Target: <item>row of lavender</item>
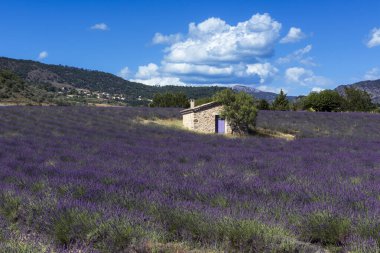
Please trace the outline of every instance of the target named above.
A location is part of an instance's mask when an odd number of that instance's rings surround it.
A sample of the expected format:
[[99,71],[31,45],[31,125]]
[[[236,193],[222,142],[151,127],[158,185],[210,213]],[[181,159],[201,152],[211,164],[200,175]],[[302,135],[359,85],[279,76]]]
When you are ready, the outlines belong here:
[[[301,241],[329,247],[333,246],[358,252],[378,252],[380,243],[380,138],[362,138],[361,134],[353,138],[304,138],[290,142],[264,138],[250,138],[232,139],[219,136],[196,135],[188,132],[137,123],[134,118],[167,118],[178,117],[178,110],[138,108],[24,107],[0,108],[0,223],[5,229],[0,234],[0,243],[10,248],[17,241],[41,251],[40,243],[66,252],[71,248],[104,252],[117,252],[133,250],[149,250],[169,242],[182,241],[198,247],[260,252],[307,252],[311,247]],[[358,124],[367,122],[368,114],[351,114],[352,120]],[[324,114],[325,121],[335,122],[335,114]],[[336,128],[335,123],[329,127],[332,132]],[[373,126],[367,125],[370,132]],[[297,113],[296,120],[301,121]]]
[[257,127],[265,128],[293,134],[299,137],[317,137],[362,138],[369,139],[380,138],[380,133],[379,129],[380,123],[380,114],[376,113],[346,112],[321,112],[291,111],[260,111],[257,120]]

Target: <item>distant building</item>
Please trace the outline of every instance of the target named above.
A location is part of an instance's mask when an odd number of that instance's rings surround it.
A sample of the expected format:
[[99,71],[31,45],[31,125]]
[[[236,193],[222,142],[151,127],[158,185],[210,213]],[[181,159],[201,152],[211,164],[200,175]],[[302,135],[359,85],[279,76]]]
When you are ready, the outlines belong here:
[[187,128],[198,132],[209,133],[228,134],[232,133],[232,132],[227,120],[222,118],[220,114],[223,107],[222,105],[216,102],[212,102],[208,103],[198,106],[194,106],[194,100],[190,100],[190,108],[181,111],[183,118],[183,125]]

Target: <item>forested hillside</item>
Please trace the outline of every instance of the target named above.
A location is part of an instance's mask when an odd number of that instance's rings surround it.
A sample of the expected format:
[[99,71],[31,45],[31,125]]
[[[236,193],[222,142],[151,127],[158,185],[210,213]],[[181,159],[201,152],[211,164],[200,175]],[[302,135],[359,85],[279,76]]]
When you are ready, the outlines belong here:
[[52,93],[34,86],[27,85],[23,80],[13,73],[8,71],[0,70],[0,100],[4,102],[12,103],[16,102],[17,103],[23,103],[30,104],[47,102],[53,100],[54,94]]
[[150,86],[139,83],[128,81],[109,73],[59,65],[51,65],[29,60],[19,60],[0,57],[0,70],[7,70],[11,71],[23,79],[26,83],[31,85],[42,84],[54,87],[60,88],[64,87],[69,88],[74,88],[87,89],[91,91],[95,91],[106,92],[112,94],[124,94],[128,100],[136,100],[140,97],[141,98],[152,99],[155,93],[170,92],[183,92],[189,97],[194,98],[209,97],[223,88],[219,87],[194,87],[172,86]]

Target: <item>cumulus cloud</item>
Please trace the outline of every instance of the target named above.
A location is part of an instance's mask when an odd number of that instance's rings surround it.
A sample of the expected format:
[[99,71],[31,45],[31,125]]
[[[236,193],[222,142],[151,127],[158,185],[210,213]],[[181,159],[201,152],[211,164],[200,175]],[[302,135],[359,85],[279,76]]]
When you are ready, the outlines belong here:
[[92,30],[96,30],[105,31],[109,30],[109,28],[107,24],[103,23],[99,23],[97,24],[96,24],[92,26],[91,27]]
[[310,90],[313,92],[317,92],[318,93],[324,90],[326,90],[320,87],[314,87]]
[[42,60],[48,57],[48,52],[47,51],[43,51],[39,53],[38,58],[40,60]]
[[307,46],[298,50],[297,50],[290,54],[284,57],[279,58],[276,62],[279,64],[287,64],[293,62],[298,62],[305,65],[312,66],[316,66],[316,64],[314,62],[312,57],[308,56],[308,55],[312,49],[312,45],[307,45]]
[[285,78],[288,83],[299,84],[297,85],[307,86],[314,85],[325,86],[331,84],[330,80],[322,76],[319,76],[315,75],[313,71],[309,70],[299,67],[291,67],[293,68],[288,68],[285,73]]
[[150,63],[147,65],[143,66],[139,66],[138,71],[135,76],[138,79],[149,79],[154,77],[158,77],[160,75],[158,71],[159,67],[155,64],[154,63]]
[[306,37],[305,35],[300,28],[292,27],[291,27],[288,33],[285,37],[281,39],[280,43],[294,43],[299,41],[305,38]]
[[119,71],[118,76],[122,77],[123,79],[127,79],[129,77],[130,71],[128,67],[125,67]]
[[172,44],[167,50],[167,54],[164,61],[171,62],[178,62],[199,64],[203,64],[207,63],[212,64],[223,62],[239,62],[260,57],[270,56],[274,49],[275,44],[279,37],[279,33],[281,28],[281,24],[271,18],[269,14],[256,14],[246,21],[241,22],[234,26],[228,24],[224,21],[218,18],[210,18],[198,24],[190,23],[188,35],[185,40]]
[[141,83],[152,86],[165,86],[169,85],[178,86],[186,86],[187,84],[181,81],[180,78],[176,77],[152,77],[154,78],[144,79],[133,79],[130,81]]
[[376,67],[374,68],[373,68],[366,72],[365,76],[364,74],[364,79],[367,80],[375,80],[380,79],[380,69]]
[[271,65],[270,63],[266,63],[262,64],[260,63],[256,63],[258,64],[251,64],[247,65],[247,71],[246,71],[248,75],[257,75],[260,79],[260,83],[262,84],[264,83],[275,76],[277,74],[278,70],[278,69]]
[[233,74],[233,70],[232,66],[220,67],[213,66],[207,65],[183,63],[165,63],[162,68],[164,68],[162,70],[166,73],[172,74],[185,75],[194,74],[208,76],[228,76],[232,74]]
[[367,46],[368,48],[372,48],[378,46],[380,46],[380,28],[375,28],[371,30],[368,42],[367,41]]
[[[272,64],[268,62],[273,54],[275,46],[278,42],[280,36],[281,24],[275,20],[268,14],[255,14],[248,20],[232,25],[219,18],[213,17],[205,20],[199,23],[190,23],[186,34],[180,34],[164,35],[160,33],[156,33],[153,38],[153,44],[168,44],[163,59],[159,65],[152,63],[145,66],[140,66],[134,79],[145,80],[150,83],[157,83],[159,77],[166,81],[176,81],[169,78],[178,78],[183,83],[196,85],[209,84],[220,84],[229,85],[233,83],[250,84],[263,84],[271,81],[278,71]],[[160,84],[165,83],[160,81]]]
[[182,35],[180,34],[164,35],[160,33],[156,33],[153,38],[152,41],[153,44],[170,44],[175,43],[181,40],[182,39]]

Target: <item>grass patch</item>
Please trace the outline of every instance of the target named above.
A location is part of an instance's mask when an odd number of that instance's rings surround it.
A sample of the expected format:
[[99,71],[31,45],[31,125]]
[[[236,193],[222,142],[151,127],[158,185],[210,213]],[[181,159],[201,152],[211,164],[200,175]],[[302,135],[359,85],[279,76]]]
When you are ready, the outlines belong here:
[[18,219],[20,211],[21,203],[21,198],[9,193],[5,192],[0,194],[0,214],[2,215],[10,221],[15,223]]
[[140,240],[144,237],[145,233],[143,229],[139,226],[135,226],[126,220],[122,219],[112,220],[102,223],[92,232],[88,236],[89,241],[93,244],[95,248],[100,250],[101,252],[108,253],[119,252],[123,252],[129,248],[133,245],[137,245]]
[[5,242],[1,243],[0,241],[0,248],[2,253],[43,253],[47,252],[47,250],[29,243],[22,242],[17,240],[13,240]]
[[83,210],[73,209],[67,209],[62,211],[55,220],[53,225],[54,235],[55,239],[61,244],[65,246],[79,242],[85,242],[89,236],[97,227],[97,221],[98,217],[94,214],[90,214],[89,212]]
[[215,220],[210,219],[196,212],[188,212],[177,210],[169,210],[165,209],[165,211],[161,211],[158,217],[165,226],[168,236],[169,241],[183,240],[188,241],[192,241],[201,245],[206,246],[217,245],[217,247],[233,252],[294,252],[299,246],[293,234],[279,227],[267,225],[255,220],[238,220],[230,218]]
[[260,128],[258,127],[254,129],[254,133],[252,134],[262,137],[266,137],[283,139],[289,141],[295,140],[296,138],[296,136],[294,134],[286,133],[278,131],[272,130],[265,128]]
[[343,245],[344,240],[349,236],[351,229],[351,221],[347,218],[340,217],[336,215],[331,214],[327,212],[315,212],[306,218],[305,222],[301,226],[301,236],[303,240],[309,241],[312,243],[319,243],[323,245],[332,245],[339,246]]

